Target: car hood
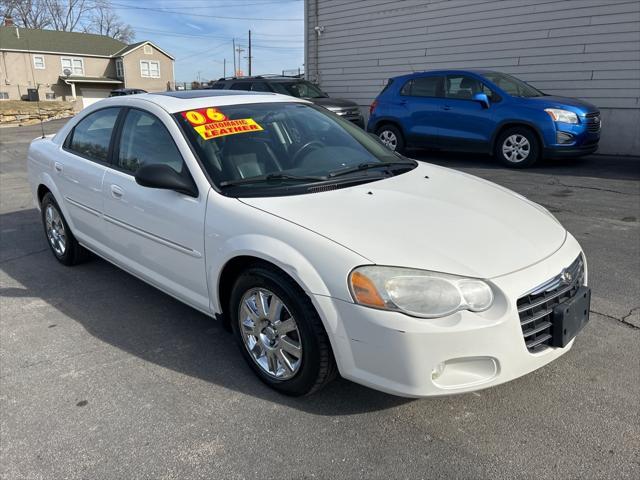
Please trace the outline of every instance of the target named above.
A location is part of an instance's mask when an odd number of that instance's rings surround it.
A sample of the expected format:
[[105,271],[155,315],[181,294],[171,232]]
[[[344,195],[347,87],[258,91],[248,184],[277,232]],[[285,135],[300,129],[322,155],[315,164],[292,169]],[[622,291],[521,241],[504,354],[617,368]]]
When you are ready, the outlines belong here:
[[428,164],[422,164],[410,172],[383,180],[326,192],[294,196],[241,198],[242,202],[311,230],[358,253],[372,263],[415,268],[481,278],[492,278],[524,268],[549,256],[562,246],[566,237],[566,230],[545,210],[511,191],[473,176]]
[[322,97],[320,98],[308,98],[306,99],[317,105],[327,108],[339,108],[358,107],[357,103],[349,100],[337,98],[327,97]]
[[528,103],[530,102],[535,105],[540,106],[540,108],[550,108],[569,109],[577,113],[586,113],[598,111],[598,107],[588,102],[570,97],[550,96],[543,96],[541,97],[532,97],[524,99]]

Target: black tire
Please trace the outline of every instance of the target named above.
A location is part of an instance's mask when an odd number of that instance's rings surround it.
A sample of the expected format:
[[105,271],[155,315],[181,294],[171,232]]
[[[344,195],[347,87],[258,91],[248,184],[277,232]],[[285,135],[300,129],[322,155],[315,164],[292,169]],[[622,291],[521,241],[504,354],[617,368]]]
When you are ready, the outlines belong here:
[[[54,197],[50,192],[44,195],[41,204],[41,217],[46,240],[55,258],[61,263],[66,266],[73,266],[87,259],[88,255],[88,251],[79,244],[71,231],[67,222]],[[64,229],[65,245],[64,251],[56,250],[53,243],[50,239],[47,229],[47,221],[46,217],[48,208],[53,208],[58,215]]]
[[[322,388],[336,376],[337,369],[328,337],[321,320],[310,300],[303,290],[287,276],[276,269],[265,266],[255,266],[247,269],[238,277],[232,291],[229,305],[230,321],[234,336],[246,361],[260,379],[271,388],[290,396],[299,396],[312,394]],[[302,349],[300,367],[292,378],[279,380],[268,374],[259,366],[245,345],[241,331],[240,305],[244,295],[256,288],[266,289],[275,294],[284,304],[296,321]]]
[[[376,133],[382,143],[390,149],[399,153],[404,153],[406,149],[406,144],[402,133],[399,128],[392,124],[384,124],[377,128]],[[391,135],[395,140],[395,147],[394,149],[390,143],[385,143],[384,135]],[[390,140],[391,136],[387,139]]]
[[[526,168],[531,166],[539,160],[541,151],[540,147],[540,143],[536,134],[530,128],[517,126],[510,128],[500,134],[496,141],[494,153],[497,158],[505,165],[511,168]],[[527,142],[520,151],[523,152],[528,151],[527,157],[520,159],[523,154],[516,154],[510,159],[505,153],[503,147],[514,144],[509,139],[515,138],[525,138]]]

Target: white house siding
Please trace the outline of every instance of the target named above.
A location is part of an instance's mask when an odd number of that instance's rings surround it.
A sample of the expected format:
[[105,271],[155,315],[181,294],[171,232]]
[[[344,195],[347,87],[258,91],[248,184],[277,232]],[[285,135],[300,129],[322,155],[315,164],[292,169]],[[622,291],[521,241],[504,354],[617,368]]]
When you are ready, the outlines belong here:
[[602,111],[603,127],[600,153],[640,155],[640,0],[634,0],[360,0],[305,0],[306,28],[305,57],[307,77],[318,82],[330,95],[355,100],[365,110],[390,77],[414,71],[447,68],[489,68],[515,75],[548,93],[581,98],[597,105]]

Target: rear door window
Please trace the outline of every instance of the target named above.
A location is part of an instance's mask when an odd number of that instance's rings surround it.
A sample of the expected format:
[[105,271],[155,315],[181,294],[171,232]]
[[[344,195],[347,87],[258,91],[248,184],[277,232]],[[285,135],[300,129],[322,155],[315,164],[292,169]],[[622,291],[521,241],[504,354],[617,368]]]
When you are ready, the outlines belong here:
[[443,83],[443,78],[438,76],[431,76],[429,77],[425,77],[415,78],[406,83],[401,90],[401,95],[421,97],[443,97],[442,85]]
[[108,162],[109,148],[112,135],[117,118],[120,112],[120,108],[106,108],[95,112],[82,119],[74,128],[65,142],[67,149],[83,157],[93,160],[104,162]]
[[250,82],[239,82],[231,85],[230,89],[233,90],[237,90],[250,91],[251,89],[252,83]]
[[252,91],[263,92],[271,92],[271,90],[268,85],[264,82],[254,82],[251,89]]

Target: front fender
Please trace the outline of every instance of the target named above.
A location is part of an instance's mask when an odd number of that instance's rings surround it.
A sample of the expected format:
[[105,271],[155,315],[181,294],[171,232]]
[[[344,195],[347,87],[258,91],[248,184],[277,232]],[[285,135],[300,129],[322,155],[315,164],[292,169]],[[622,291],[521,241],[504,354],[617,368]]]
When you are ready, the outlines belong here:
[[218,294],[221,275],[225,265],[232,259],[243,256],[255,257],[273,264],[284,271],[294,279],[308,295],[322,295],[329,296],[329,289],[317,271],[305,257],[302,253],[283,241],[260,234],[243,234],[226,240],[215,253],[212,257],[208,258],[208,282],[213,311],[217,313],[221,312],[221,304]]

